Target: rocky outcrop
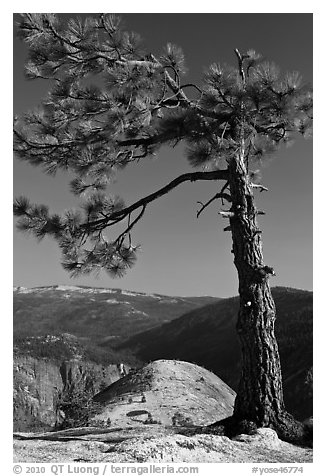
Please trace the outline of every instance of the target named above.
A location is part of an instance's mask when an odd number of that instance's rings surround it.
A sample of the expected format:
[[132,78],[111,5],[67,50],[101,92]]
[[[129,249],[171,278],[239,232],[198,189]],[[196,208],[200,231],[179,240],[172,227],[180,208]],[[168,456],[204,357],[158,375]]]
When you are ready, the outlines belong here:
[[34,431],[44,429],[50,429],[62,423],[65,416],[58,406],[59,399],[68,392],[73,390],[84,391],[93,395],[120,378],[119,368],[115,365],[104,366],[90,362],[76,359],[60,361],[17,354],[14,358],[14,404],[13,408],[14,416],[14,431]]
[[118,426],[122,428],[139,424],[151,424],[155,423],[176,426],[206,425],[232,415],[235,396],[235,392],[216,375],[203,368],[188,362],[172,360],[157,360],[136,371],[129,374],[94,396],[94,401],[102,404],[101,413],[97,414],[91,422],[95,424],[109,422],[112,427]]
[[178,434],[175,427],[166,428],[155,425],[145,425],[134,430],[129,428],[124,430],[120,428],[103,434],[95,433],[84,433],[79,436],[71,437],[50,433],[41,435],[14,434],[14,462],[43,463],[58,462],[117,463],[220,463],[305,463],[312,462],[313,449],[296,446],[279,440],[276,433],[272,429],[266,428],[258,429],[256,435],[240,435],[232,440],[224,436],[198,434],[191,437]]
[[[232,414],[235,392],[215,375],[199,366],[186,362],[171,360],[160,360],[151,363],[115,382],[94,396],[94,400],[103,404],[102,410],[92,419],[93,426],[82,427],[56,431],[37,433],[14,433],[14,462],[45,462],[134,463],[254,463],[299,463],[312,461],[312,449],[295,446],[281,441],[273,430],[268,428],[260,428],[253,434],[241,434],[232,439],[221,435],[203,434],[191,425],[205,425]],[[68,383],[74,370],[67,367]],[[179,420],[174,417],[179,414]]]
[[276,433],[268,428],[257,429],[257,435],[240,435],[237,440],[232,440],[224,436],[206,435],[197,435],[189,437],[179,435],[142,439],[131,439],[118,444],[111,451],[109,455],[110,459],[106,457],[101,461],[119,462],[124,463],[128,462],[137,463],[225,463],[272,462],[276,463],[283,462],[312,462],[312,449],[299,448],[279,440]]

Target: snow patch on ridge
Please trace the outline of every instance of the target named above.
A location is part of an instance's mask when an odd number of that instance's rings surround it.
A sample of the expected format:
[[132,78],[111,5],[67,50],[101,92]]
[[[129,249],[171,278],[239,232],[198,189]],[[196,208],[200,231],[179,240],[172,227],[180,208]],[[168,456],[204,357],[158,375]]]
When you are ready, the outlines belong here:
[[12,291],[25,294],[37,292],[39,293],[42,292],[56,291],[69,292],[76,292],[88,294],[115,294],[119,292],[119,290],[115,289],[98,288],[74,286],[75,285],[55,285],[51,286],[41,286],[30,288],[25,287],[21,286],[14,286]]
[[[87,287],[72,285],[68,285],[60,284],[62,285],[45,286],[41,286],[30,288],[25,287],[21,286],[16,286],[13,288],[14,292],[26,294],[33,293],[44,293],[52,291],[58,291],[62,292],[67,293],[77,292],[83,294],[112,294],[135,297],[144,297],[151,298],[163,303],[176,303],[179,301],[173,297],[153,293],[137,292],[128,290],[124,290],[112,288],[99,288]],[[69,296],[69,294],[65,294],[65,298]]]
[[81,289],[77,286],[65,285],[58,285],[55,289],[59,291],[78,291]]
[[141,292],[136,292],[127,290],[123,290],[122,289],[121,294],[129,296],[133,296],[138,297],[136,296],[147,297],[151,297],[151,298],[160,300],[164,297],[156,294]]
[[76,291],[82,293],[87,293],[94,294],[101,293],[110,294],[115,293],[118,291],[114,289],[96,288],[85,288],[77,286],[65,285],[59,285],[54,288],[55,289],[61,291]]
[[14,291],[24,294],[26,294],[34,292],[34,289],[24,287],[18,286],[20,287],[14,287]]
[[128,296],[143,296],[146,294],[142,293],[122,290],[121,293],[122,294]]

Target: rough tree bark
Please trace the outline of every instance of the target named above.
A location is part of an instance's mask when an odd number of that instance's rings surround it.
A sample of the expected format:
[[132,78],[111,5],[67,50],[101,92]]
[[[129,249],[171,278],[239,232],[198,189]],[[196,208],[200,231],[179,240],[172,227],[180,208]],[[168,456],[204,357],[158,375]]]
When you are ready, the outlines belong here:
[[228,424],[234,427],[235,422],[248,421],[255,423],[259,427],[267,427],[274,428],[282,439],[298,442],[304,440],[304,429],[302,424],[296,421],[286,412],[283,397],[282,379],[279,352],[274,332],[274,326],[276,315],[275,306],[269,284],[269,275],[274,273],[272,268],[264,264],[262,249],[261,232],[257,223],[257,215],[261,213],[256,207],[254,202],[253,189],[247,170],[245,159],[245,152],[244,147],[239,153],[229,164],[229,184],[232,203],[230,221],[230,228],[232,235],[234,262],[238,272],[240,304],[237,325],[237,331],[241,346],[242,354],[242,372],[237,392],[233,416],[228,420]]

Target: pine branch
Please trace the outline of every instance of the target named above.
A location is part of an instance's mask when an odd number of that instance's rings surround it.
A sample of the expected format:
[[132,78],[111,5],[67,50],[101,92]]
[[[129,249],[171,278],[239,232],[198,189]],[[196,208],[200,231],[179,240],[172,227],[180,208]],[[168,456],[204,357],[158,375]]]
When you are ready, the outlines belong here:
[[192,87],[196,89],[199,93],[203,94],[203,92],[197,85],[192,83],[188,83],[188,84],[181,85],[179,89],[181,89],[181,90],[187,87]]
[[[275,66],[267,63],[257,64],[259,57],[253,50],[243,54],[235,48],[239,67],[223,68],[213,65],[207,73],[203,88],[186,81],[181,84],[181,73],[185,72],[183,52],[170,43],[159,60],[152,53],[145,56],[139,51],[137,37],[123,30],[117,17],[102,14],[98,20],[87,18],[85,22],[70,20],[67,25],[53,14],[26,14],[20,26],[20,33],[31,51],[25,74],[31,79],[42,78],[52,80],[52,90],[41,111],[28,114],[14,128],[14,147],[19,157],[35,165],[43,165],[46,172],[55,172],[59,167],[73,170],[78,177],[71,182],[72,191],[79,195],[91,189],[104,190],[112,171],[154,153],[158,147],[167,143],[173,148],[181,139],[187,142],[189,163],[196,166],[214,166],[222,159],[232,171],[231,165],[241,147],[246,160],[261,158],[272,151],[283,141],[287,141],[291,131],[307,134],[311,125],[312,92],[299,87],[300,79],[297,73],[280,78]],[[232,203],[228,170],[217,170],[210,172],[195,172],[181,175],[162,188],[128,206],[101,193],[94,194],[82,205],[83,213],[68,211],[61,216],[55,215],[50,216],[47,207],[31,204],[23,196],[15,200],[14,209],[20,230],[31,232],[40,239],[48,234],[57,240],[64,257],[64,267],[74,275],[104,268],[113,276],[121,276],[135,261],[137,248],[132,245],[131,232],[144,215],[147,205],[168,193],[183,182],[202,180],[223,180],[227,183],[207,203],[199,202],[198,218],[213,201],[219,199]],[[230,221],[223,231],[230,231],[237,210],[232,209],[218,212]],[[253,183],[261,180],[250,175],[249,184],[253,189],[268,190],[263,185]],[[112,230],[119,223],[116,239],[107,240],[104,233]],[[103,87],[84,86],[98,76]],[[251,215],[264,215],[263,211],[252,208]],[[251,240],[262,231],[258,229],[245,239]],[[259,272],[272,274],[271,268],[265,267]],[[192,87],[190,97],[185,93]]]
[[176,133],[169,132],[162,132],[145,137],[137,137],[129,139],[118,140],[117,143],[118,146],[126,147],[131,146],[139,147],[142,146],[148,146],[162,143],[163,142],[171,140],[176,138]]
[[194,182],[200,180],[210,181],[213,180],[228,180],[228,170],[216,170],[218,171],[206,172],[196,172],[183,174],[175,179],[165,186],[153,193],[139,200],[130,206],[118,211],[112,213],[105,218],[91,222],[82,225],[83,228],[92,230],[101,228],[103,230],[106,226],[110,226],[110,221],[120,220],[126,217],[139,208],[144,206],[165,195],[182,183],[189,181]]
[[[192,86],[199,90],[202,93],[201,89],[197,86],[193,84],[185,85],[181,87],[177,83],[165,69],[166,83],[170,88],[173,92],[176,98],[180,101],[180,105],[183,107],[188,107],[196,111],[204,116],[213,118],[218,119],[216,118],[221,118],[221,113],[215,113],[217,112],[207,110],[197,104],[194,103],[188,99],[182,88],[188,86]],[[152,55],[153,61],[154,61],[153,65],[158,67],[162,67],[159,61]],[[230,114],[224,114],[225,118],[230,116]],[[232,106],[229,102],[229,106],[232,107]]]

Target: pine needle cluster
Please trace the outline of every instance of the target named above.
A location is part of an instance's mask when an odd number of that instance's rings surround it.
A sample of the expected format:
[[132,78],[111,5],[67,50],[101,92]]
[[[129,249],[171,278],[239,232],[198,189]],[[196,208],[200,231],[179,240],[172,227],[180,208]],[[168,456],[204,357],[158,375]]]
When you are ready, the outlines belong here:
[[[250,163],[274,151],[280,144],[290,142],[294,133],[310,136],[312,125],[312,95],[311,88],[301,84],[301,78],[296,72],[282,76],[275,65],[267,62],[253,50],[238,55],[239,63],[232,67],[214,64],[209,67],[200,86],[182,81],[187,72],[183,51],[178,47],[169,43],[159,57],[143,52],[139,35],[126,31],[119,16],[102,14],[84,19],[73,18],[66,21],[56,14],[22,14],[17,33],[28,46],[28,58],[25,69],[27,80],[49,79],[49,92],[38,108],[14,120],[14,149],[17,157],[53,175],[59,170],[72,172],[75,176],[70,184],[71,192],[82,199],[81,210],[51,215],[46,206],[30,204],[25,197],[15,199],[14,208],[20,230],[30,232],[40,239],[47,235],[56,239],[63,254],[63,266],[74,276],[103,268],[115,276],[120,276],[135,263],[138,246],[133,245],[131,234],[153,196],[146,197],[132,206],[126,206],[121,199],[106,195],[107,188],[117,172],[130,164],[152,156],[163,145],[174,146],[180,142],[185,143],[185,152],[190,165],[208,174],[226,167],[244,140],[249,173]],[[124,230],[117,236],[110,236],[118,224]],[[199,177],[217,179],[216,174]],[[192,90],[191,99],[185,92]]]

